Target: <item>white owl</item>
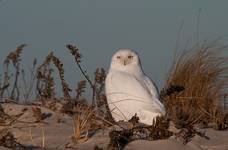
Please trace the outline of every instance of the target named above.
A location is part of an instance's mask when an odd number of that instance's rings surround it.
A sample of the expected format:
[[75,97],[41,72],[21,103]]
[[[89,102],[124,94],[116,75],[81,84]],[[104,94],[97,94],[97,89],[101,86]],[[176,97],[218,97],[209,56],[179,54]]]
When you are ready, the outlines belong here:
[[106,78],[105,85],[106,94],[109,107],[113,117],[117,121],[121,121],[119,120],[127,121],[132,118],[136,113],[139,118],[141,123],[151,125],[153,120],[156,116],[165,114],[165,110],[163,104],[159,101],[159,97],[158,92],[156,87],[149,77],[146,76],[142,70],[140,61],[139,57],[136,53],[131,50],[127,49],[121,49],[113,55],[109,71]]

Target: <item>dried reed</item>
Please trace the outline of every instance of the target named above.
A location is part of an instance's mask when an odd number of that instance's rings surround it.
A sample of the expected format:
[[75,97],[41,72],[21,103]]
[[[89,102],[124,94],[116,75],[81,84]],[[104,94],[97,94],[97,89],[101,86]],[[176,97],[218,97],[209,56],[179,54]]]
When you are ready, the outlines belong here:
[[[88,123],[92,122],[91,121],[91,120],[93,113],[91,108],[89,107],[84,107],[83,105],[78,104],[75,108],[76,112],[73,117],[74,127],[74,133],[72,137],[72,140],[76,143],[83,142],[87,140],[88,140]],[[84,132],[84,136],[83,134]]]
[[220,118],[219,114],[223,112],[224,95],[227,94],[228,86],[228,57],[222,57],[221,55],[227,48],[227,46],[220,45],[216,39],[215,41],[206,41],[201,43],[200,46],[193,47],[193,48],[185,52],[175,59],[174,63],[169,73],[167,81],[164,89],[169,89],[173,86],[181,87],[181,89],[177,89],[177,92],[171,90],[171,92],[161,92],[167,94],[162,94],[161,96],[164,101],[166,109],[168,115],[171,119],[175,123],[177,127],[184,127],[192,125],[198,123],[206,123],[215,122]]
[[53,63],[57,69],[59,74],[58,74],[61,81],[62,89],[62,91],[64,95],[64,99],[66,100],[70,100],[71,98],[70,94],[68,93],[72,90],[69,87],[68,83],[65,81],[64,76],[64,71],[63,64],[60,60],[60,59],[55,56],[54,55],[52,51],[45,59],[43,63],[43,64],[40,65],[37,71],[37,89],[39,93],[40,96],[45,98],[46,99],[53,99],[55,95],[54,90],[54,81],[52,75],[52,69],[50,69],[50,63]]
[[82,80],[78,82],[77,87],[75,90],[76,92],[76,101],[79,101],[80,98],[85,91],[86,85],[86,80]]
[[86,71],[84,71],[81,65],[81,60],[82,56],[79,52],[79,50],[76,46],[68,44],[67,46],[66,44],[66,47],[74,57],[76,63],[78,67],[82,74],[85,78],[89,84],[93,91],[92,96],[92,104],[94,104],[95,98],[95,87],[93,83],[87,74]]
[[9,53],[5,60],[4,61],[4,78],[3,85],[0,89],[0,97],[2,100],[5,91],[10,85],[9,67],[9,66],[11,62],[14,68],[15,68],[15,71],[14,76],[15,74],[13,86],[11,92],[10,98],[18,101],[20,97],[20,91],[18,87],[18,80],[20,73],[20,56],[22,52],[24,47],[26,47],[26,44],[21,44],[21,45],[17,47],[15,51]]
[[48,54],[42,64],[38,67],[37,72],[37,77],[36,90],[38,91],[39,97],[42,101],[45,99],[50,99],[54,98],[55,95],[54,90],[54,80],[52,76],[52,74],[53,70],[50,67],[50,63],[52,58],[53,52],[52,52]]
[[[75,59],[75,61],[79,69],[92,89],[92,108],[97,115],[98,116],[100,116],[106,120],[110,121],[108,122],[113,122],[110,111],[108,107],[107,101],[104,93],[104,89],[106,74],[104,69],[102,68],[97,68],[95,72],[95,74],[94,81],[92,81],[82,67],[80,63],[81,63],[81,59],[82,57],[80,53],[79,54],[79,50],[76,46],[70,45],[66,45],[67,48]],[[79,88],[76,90],[78,96],[79,96],[81,91],[78,90]],[[77,85],[79,86],[83,89],[81,85]]]
[[32,67],[30,69],[30,78],[28,82],[26,79],[26,73],[22,68],[22,79],[24,86],[24,90],[25,90],[23,94],[24,98],[24,101],[26,104],[31,97],[34,91],[34,87],[37,75],[35,74],[37,73],[36,70],[37,61],[36,57],[33,61]]

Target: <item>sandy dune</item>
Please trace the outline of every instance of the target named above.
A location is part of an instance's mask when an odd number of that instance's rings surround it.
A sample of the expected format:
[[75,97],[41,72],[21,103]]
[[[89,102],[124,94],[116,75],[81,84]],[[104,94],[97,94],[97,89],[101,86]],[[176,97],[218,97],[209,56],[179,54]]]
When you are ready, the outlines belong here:
[[[42,149],[42,147],[49,150],[56,149],[77,149],[81,150],[86,149],[94,149],[95,145],[97,145],[102,148],[106,149],[109,142],[109,132],[112,128],[107,129],[103,129],[97,130],[91,138],[86,141],[75,144],[72,143],[71,137],[73,133],[73,122],[71,117],[50,110],[50,109],[39,107],[43,113],[47,114],[48,117],[45,119],[43,123],[32,123],[37,119],[33,116],[32,107],[38,107],[36,106],[28,106],[12,104],[2,104],[6,112],[11,115],[16,115],[24,112],[13,125],[9,126],[0,127],[0,129],[7,128],[13,133],[18,142],[24,145],[34,147],[30,149]],[[125,148],[127,150],[165,150],[173,150],[171,149],[180,150],[199,150],[203,149],[208,150],[228,150],[228,131],[216,131],[212,129],[205,129],[206,134],[210,139],[208,140],[199,136],[195,136],[188,144],[184,145],[173,137],[169,139],[165,140],[150,141],[140,140],[134,141],[128,144]],[[1,150],[6,150],[8,148],[0,147]],[[59,123],[58,120],[62,120]]]

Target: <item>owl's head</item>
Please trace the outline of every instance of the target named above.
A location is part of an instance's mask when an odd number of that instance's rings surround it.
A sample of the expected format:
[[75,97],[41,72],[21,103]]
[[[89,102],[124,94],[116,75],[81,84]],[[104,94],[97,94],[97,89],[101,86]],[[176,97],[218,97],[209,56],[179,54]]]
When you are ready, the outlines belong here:
[[129,49],[121,49],[117,51],[112,57],[111,68],[119,69],[122,70],[126,70],[135,68],[139,68],[141,69],[140,61],[139,57],[136,52],[133,51]]

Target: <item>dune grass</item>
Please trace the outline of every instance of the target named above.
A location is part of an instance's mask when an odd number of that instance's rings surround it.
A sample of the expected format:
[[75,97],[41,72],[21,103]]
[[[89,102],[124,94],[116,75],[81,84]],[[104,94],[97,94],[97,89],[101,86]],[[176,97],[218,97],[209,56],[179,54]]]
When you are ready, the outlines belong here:
[[[19,100],[24,98],[26,100],[31,99],[32,91],[37,94],[34,101],[42,101],[41,106],[57,111],[56,103],[62,103],[61,113],[67,114],[71,116],[73,121],[72,130],[72,141],[77,144],[88,140],[90,130],[103,129],[115,125],[119,126],[123,130],[110,132],[110,144],[112,149],[122,148],[131,141],[141,139],[154,140],[170,138],[171,135],[184,137],[184,143],[189,142],[194,135],[205,136],[193,128],[201,124],[204,127],[208,127],[212,124],[215,129],[223,130],[228,128],[228,115],[226,111],[225,103],[228,92],[228,57],[223,56],[225,50],[227,50],[227,46],[219,43],[219,39],[214,41],[205,41],[200,43],[188,50],[183,52],[175,57],[172,65],[168,74],[166,82],[160,93],[160,97],[166,108],[166,115],[154,120],[154,125],[150,126],[138,126],[138,119],[132,122],[132,118],[128,123],[132,123],[131,128],[123,128],[113,121],[104,92],[106,72],[103,68],[97,68],[95,71],[94,79],[90,78],[81,64],[82,60],[82,56],[76,46],[70,45],[66,46],[67,50],[72,56],[75,61],[77,69],[81,72],[85,79],[78,82],[77,86],[75,89],[76,95],[72,94],[72,89],[65,79],[64,73],[64,63],[51,52],[45,58],[42,64],[35,67],[37,62],[33,63],[32,80],[28,80],[23,76],[25,72],[20,66],[20,57],[22,50],[25,46],[24,44],[20,46],[6,57],[4,64],[3,76],[0,83],[0,101],[7,102],[6,99],[19,104]],[[58,75],[62,88],[63,98],[57,97],[55,89],[54,72]],[[92,90],[91,105],[83,96],[87,83]],[[168,130],[170,122],[174,123],[176,127],[182,130],[178,133],[174,133]],[[18,87],[20,79],[30,86],[26,91]],[[42,114],[38,109],[35,112],[38,121],[43,121]],[[0,104],[0,115],[5,113]],[[148,134],[146,139],[142,132]],[[9,68],[12,63],[13,71]]]
[[[223,121],[226,115],[224,105],[228,89],[228,57],[223,56],[225,50],[227,50],[227,45],[222,45],[216,40],[214,41],[207,41],[203,42],[184,52],[180,55],[176,57],[168,75],[167,81],[163,91],[162,90],[163,95],[161,95],[164,100],[165,105],[168,117],[179,127],[182,127],[199,123],[207,124],[211,123],[215,123],[218,125],[217,128],[222,129],[226,129],[227,125],[220,125],[225,123]],[[183,89],[179,91],[175,91],[175,89],[173,93],[163,94],[171,87],[182,87]]]

